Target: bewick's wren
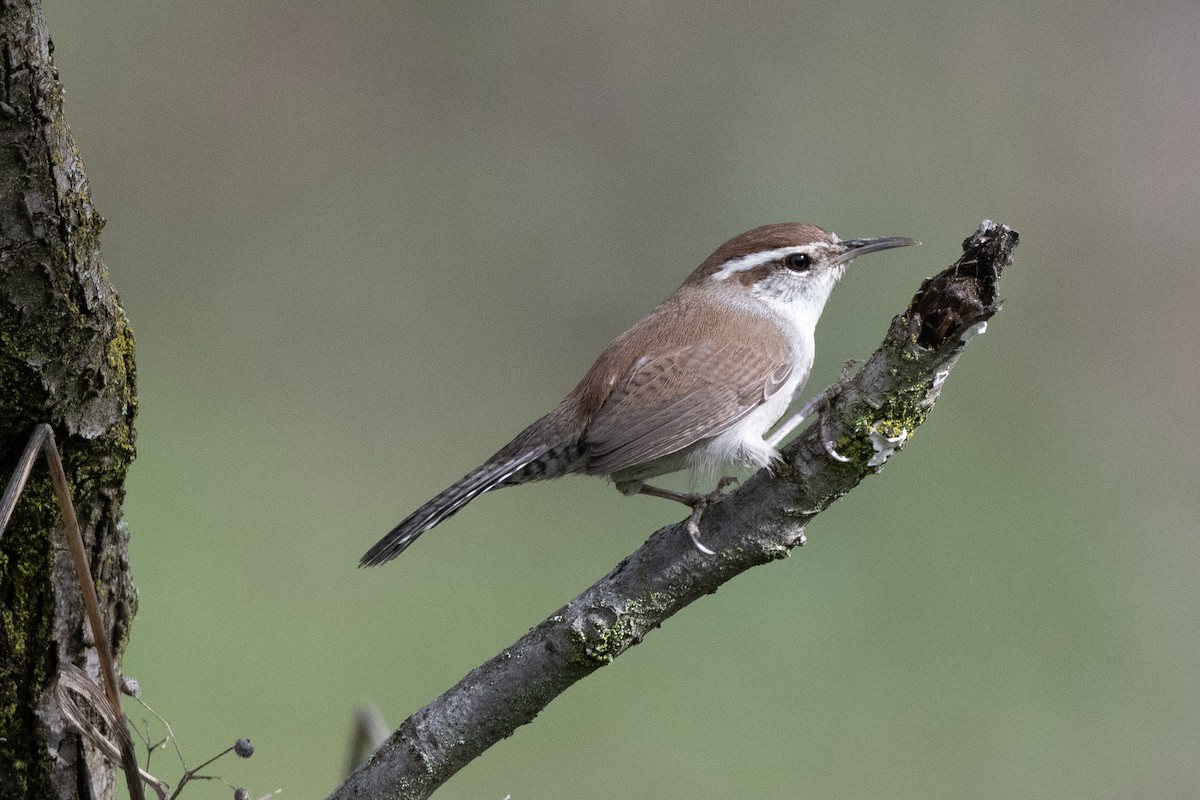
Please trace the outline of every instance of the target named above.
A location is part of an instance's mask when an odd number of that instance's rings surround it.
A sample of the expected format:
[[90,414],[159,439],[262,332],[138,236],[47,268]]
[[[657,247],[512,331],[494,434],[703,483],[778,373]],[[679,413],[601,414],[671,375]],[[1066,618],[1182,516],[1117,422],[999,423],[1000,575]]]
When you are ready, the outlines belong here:
[[579,383],[554,410],[528,427],[487,461],[412,513],[363,556],[362,566],[381,564],[397,556],[423,533],[443,521],[482,493],[497,488],[574,473],[609,476],[624,494],[642,493],[679,500],[694,508],[689,530],[696,545],[707,552],[696,537],[698,513],[715,495],[685,495],[645,485],[646,479],[690,467],[715,472],[728,465],[764,467],[779,457],[774,446],[794,426],[789,420],[769,440],[763,437],[782,416],[809,376],[814,356],[814,330],[827,299],[849,261],[859,255],[917,243],[901,237],[842,240],[813,224],[783,223],[758,227],[731,239],[709,256],[670,297],[610,344]]

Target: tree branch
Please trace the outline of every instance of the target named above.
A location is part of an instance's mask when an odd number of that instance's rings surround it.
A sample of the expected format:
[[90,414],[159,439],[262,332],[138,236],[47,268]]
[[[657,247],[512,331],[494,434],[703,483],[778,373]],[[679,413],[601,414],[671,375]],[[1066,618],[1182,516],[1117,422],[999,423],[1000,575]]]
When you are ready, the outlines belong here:
[[693,549],[681,523],[661,529],[605,577],[402,724],[394,734],[329,797],[333,800],[375,797],[424,798],[489,747],[535,717],[556,695],[636,644],[676,612],[751,567],[785,557],[803,541],[803,526],[883,464],[926,418],[965,345],[1000,308],[996,284],[1018,241],[1017,232],[986,220],[964,243],[964,254],[953,266],[923,283],[906,311],[894,319],[884,340],[862,369],[836,392],[818,424],[811,425],[783,450],[784,462],[775,471],[761,470],[736,491],[704,512],[701,538],[718,553],[709,557]]

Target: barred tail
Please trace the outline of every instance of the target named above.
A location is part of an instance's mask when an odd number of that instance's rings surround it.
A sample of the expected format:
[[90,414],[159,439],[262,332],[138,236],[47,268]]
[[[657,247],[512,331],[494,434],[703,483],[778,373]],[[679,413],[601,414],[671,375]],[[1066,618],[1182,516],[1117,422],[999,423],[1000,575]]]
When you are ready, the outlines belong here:
[[360,560],[361,567],[380,565],[397,557],[423,533],[447,519],[479,495],[504,484],[507,480],[552,449],[547,445],[535,447],[503,460],[492,460],[471,472],[424,504],[395,527],[367,552]]

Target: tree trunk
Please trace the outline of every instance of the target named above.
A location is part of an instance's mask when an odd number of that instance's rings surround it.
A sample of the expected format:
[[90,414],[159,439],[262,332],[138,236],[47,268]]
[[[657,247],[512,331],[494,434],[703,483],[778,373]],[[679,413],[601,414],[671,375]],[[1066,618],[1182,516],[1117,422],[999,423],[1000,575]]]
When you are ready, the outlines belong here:
[[[49,422],[59,442],[107,626],[100,634],[108,638],[119,664],[137,603],[129,571],[127,532],[120,516],[125,476],[134,453],[135,378],[133,336],[99,255],[99,234],[104,222],[91,204],[84,169],[62,114],[63,92],[51,59],[52,46],[38,1],[0,0],[0,34],[3,50],[0,108],[0,395],[0,481],[6,481],[36,423]],[[75,663],[96,677],[96,659],[91,630],[85,630],[80,589],[63,542],[62,520],[43,460],[39,460],[0,544],[0,798],[114,798],[115,768],[89,751],[55,706],[52,691],[60,662]]]

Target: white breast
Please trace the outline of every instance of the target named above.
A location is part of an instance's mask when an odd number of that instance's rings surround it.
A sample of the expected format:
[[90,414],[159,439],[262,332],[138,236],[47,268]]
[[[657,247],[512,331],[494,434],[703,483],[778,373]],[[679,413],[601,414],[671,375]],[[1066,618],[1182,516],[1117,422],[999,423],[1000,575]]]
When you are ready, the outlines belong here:
[[686,458],[687,466],[705,475],[713,475],[729,465],[763,468],[779,458],[777,451],[764,441],[765,435],[786,412],[797,394],[804,387],[811,370],[814,352],[813,337],[810,332],[807,337],[797,335],[793,341],[794,362],[792,372],[786,384],[757,408],[732,427],[716,436],[698,443],[688,450]]

